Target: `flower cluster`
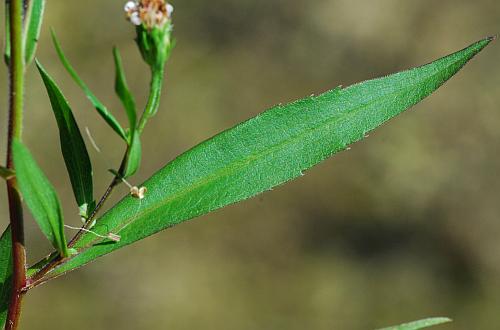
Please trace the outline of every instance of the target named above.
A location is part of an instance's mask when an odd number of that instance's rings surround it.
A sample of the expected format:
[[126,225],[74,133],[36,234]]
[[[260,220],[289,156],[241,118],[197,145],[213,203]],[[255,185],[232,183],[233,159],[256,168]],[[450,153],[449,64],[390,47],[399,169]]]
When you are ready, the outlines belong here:
[[142,56],[146,63],[152,67],[154,71],[162,71],[164,66],[170,55],[175,43],[171,36],[173,28],[172,20],[173,6],[166,2],[168,0],[135,0],[126,2],[124,9],[128,20],[135,25],[137,34],[136,41]]
[[150,30],[156,27],[160,28],[164,27],[166,23],[170,21],[173,10],[173,6],[169,4],[164,0],[137,0],[133,1],[128,1],[124,8],[128,19],[131,23],[137,26],[144,24],[145,27]]

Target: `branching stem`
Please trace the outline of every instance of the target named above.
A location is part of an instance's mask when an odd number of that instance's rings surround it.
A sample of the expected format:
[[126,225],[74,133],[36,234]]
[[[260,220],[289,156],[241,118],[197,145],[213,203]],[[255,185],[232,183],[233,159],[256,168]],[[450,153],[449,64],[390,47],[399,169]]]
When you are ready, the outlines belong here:
[[[12,146],[14,139],[21,139],[22,135],[24,79],[24,61],[22,39],[23,41],[23,33],[22,29],[23,21],[23,7],[26,1],[20,0],[11,0],[9,8],[10,12],[10,38],[11,54],[9,66],[10,81],[9,98],[9,119],[7,155],[7,167],[15,171],[13,161]],[[26,283],[26,256],[24,244],[24,231],[23,222],[22,201],[17,188],[17,183],[15,178],[11,178],[7,182],[9,205],[10,220],[12,232],[13,274],[11,296],[5,329],[8,330],[13,330],[18,328],[21,311],[21,304],[24,293],[23,289]]]
[[[123,180],[129,148],[127,148],[118,172],[115,176],[103,195],[98,202],[92,213],[85,223],[68,244],[69,248],[73,248],[78,241],[90,228],[96,219],[98,214],[106,202],[109,198],[115,187],[119,185]],[[159,106],[164,77],[164,71],[162,67],[156,70],[152,70],[152,74],[150,86],[150,91],[147,103],[137,128],[139,134],[142,132],[149,118],[155,115]],[[60,265],[66,262],[70,258],[63,258],[60,256],[49,257],[50,261],[34,275],[30,277],[29,282],[23,291],[26,291],[46,282],[52,278],[46,275],[51,271]]]

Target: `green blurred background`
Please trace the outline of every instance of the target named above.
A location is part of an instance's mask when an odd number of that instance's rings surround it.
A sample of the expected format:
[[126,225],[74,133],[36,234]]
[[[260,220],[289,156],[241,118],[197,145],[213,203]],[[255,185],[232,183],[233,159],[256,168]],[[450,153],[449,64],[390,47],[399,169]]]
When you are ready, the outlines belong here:
[[[31,291],[25,302],[22,329],[368,329],[430,316],[449,316],[456,322],[447,329],[500,329],[500,273],[500,175],[500,113],[500,48],[497,41],[433,96],[370,135],[369,138],[309,171],[305,177],[255,198],[171,229],[106,257],[78,271]],[[136,185],[183,151],[218,132],[252,116],[273,105],[429,62],[500,30],[500,3],[496,0],[420,0],[320,0],[306,1],[290,0],[174,1],[175,36],[179,42],[168,65],[166,91],[160,112],[144,133],[144,161],[139,175],[132,180]],[[92,152],[97,195],[102,193],[111,178],[106,169],[119,164],[123,150],[121,142],[98,116],[58,62],[49,39],[49,26],[55,28],[69,57],[82,76],[124,124],[127,120],[113,92],[112,44],[121,48],[130,84],[143,106],[149,77],[133,41],[134,28],[123,19],[123,1],[86,0],[82,1],[49,1],[38,56],[68,97],[81,126],[88,126],[104,153]],[[29,69],[25,131],[25,140],[62,196],[67,222],[77,226],[79,220],[60,152],[56,125],[41,81],[33,67]],[[27,218],[27,235],[31,263],[51,250],[32,220]],[[5,154],[6,97],[1,108],[1,154]],[[6,194],[0,189],[0,227],[7,225]],[[114,199],[128,193],[123,186]],[[0,87],[6,95],[6,77]],[[7,77],[3,65],[0,74]]]

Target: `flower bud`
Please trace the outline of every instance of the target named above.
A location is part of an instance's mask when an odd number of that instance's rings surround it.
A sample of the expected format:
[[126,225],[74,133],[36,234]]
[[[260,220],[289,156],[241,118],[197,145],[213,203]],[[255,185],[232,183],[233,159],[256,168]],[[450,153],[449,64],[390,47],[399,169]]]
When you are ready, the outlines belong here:
[[137,36],[136,40],[143,58],[153,69],[162,69],[171,52],[173,45],[171,37],[172,29],[172,23],[171,19],[173,11],[173,6],[167,3],[166,0],[134,0],[126,3],[124,8],[127,18],[132,24],[136,26]]

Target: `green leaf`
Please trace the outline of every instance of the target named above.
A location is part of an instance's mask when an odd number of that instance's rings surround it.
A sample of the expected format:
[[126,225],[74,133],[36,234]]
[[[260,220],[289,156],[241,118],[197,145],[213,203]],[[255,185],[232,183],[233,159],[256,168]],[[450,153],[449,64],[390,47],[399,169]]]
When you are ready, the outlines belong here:
[[2,166],[0,166],[0,177],[6,180],[7,180],[15,176],[15,173],[13,171]]
[[42,24],[45,5],[45,0],[31,0],[27,11],[24,24],[24,30],[23,41],[25,56],[25,62],[27,66],[32,62],[34,58]]
[[[115,79],[115,89],[116,93],[120,99],[126,111],[129,121],[130,135],[134,135],[132,132],[136,130],[136,123],[137,119],[136,108],[135,100],[129,89],[126,79],[124,71],[120,54],[116,46],[113,50],[115,65],[116,74]],[[129,142],[132,143],[132,138]]]
[[277,106],[202,143],[180,156],[159,171],[143,184],[148,191],[144,199],[140,201],[128,195],[101,217],[92,229],[105,236],[110,232],[121,235],[121,242],[103,241],[92,234],[85,234],[75,247],[82,252],[51,273],[57,275],[78,267],[98,257],[180,223],[233,203],[249,198],[302,175],[304,171],[335,153],[345,149],[349,144],[361,140],[367,133],[425,98],[461,69],[470,59],[484,48],[492,39],[488,38],[475,43],[463,50],[424,66],[354,85],[344,89],[339,88],[316,97],[312,96],[284,106]]
[[123,175],[126,178],[131,176],[136,173],[140,165],[142,150],[139,132],[138,132],[136,127],[137,121],[136,106],[134,98],[129,89],[126,80],[121,58],[118,50],[115,46],[113,50],[116,74],[115,81],[115,90],[117,94],[122,102],[128,116],[130,129],[129,134],[129,149],[127,153],[126,166]]
[[29,151],[19,140],[14,140],[13,147],[14,164],[16,171],[16,176],[20,190],[25,201],[42,231],[59,253],[65,257],[69,256],[64,232],[64,224],[59,199],[52,185],[39,167]]
[[87,218],[93,210],[94,204],[93,192],[92,169],[90,158],[82,136],[71,109],[67,101],[57,85],[37,60],[36,64],[45,85],[59,129],[60,141],[62,152],[73,190],[82,217]]
[[435,318],[430,318],[412,322],[403,324],[396,326],[383,328],[378,330],[417,330],[431,327],[433,326],[442,324],[447,323],[452,321],[451,319],[442,317],[437,317]]
[[12,278],[13,267],[12,258],[12,251],[11,230],[9,225],[2,235],[0,239],[0,329],[4,325],[6,321],[10,298],[12,283],[11,284]]
[[101,116],[108,124],[120,137],[126,141],[128,141],[127,136],[124,130],[119,123],[100,100],[94,95],[88,87],[78,75],[67,59],[53,30],[52,32],[52,37],[55,48],[58,55],[63,65],[76,83],[84,92],[93,105]]
[[141,162],[142,152],[140,137],[137,131],[132,136],[132,142],[127,153],[127,157],[125,170],[122,177],[127,178],[135,174],[139,167]]

